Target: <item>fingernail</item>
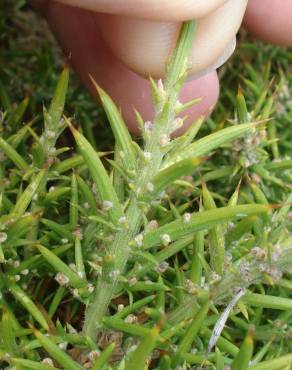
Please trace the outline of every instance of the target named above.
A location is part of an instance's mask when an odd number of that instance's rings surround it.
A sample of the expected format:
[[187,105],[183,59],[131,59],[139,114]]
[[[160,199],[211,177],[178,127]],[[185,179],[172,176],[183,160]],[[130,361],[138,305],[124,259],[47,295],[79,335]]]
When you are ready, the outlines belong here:
[[234,52],[236,48],[236,37],[233,37],[231,41],[228,45],[224,52],[217,60],[215,60],[217,61],[207,68],[203,70],[198,73],[188,76],[187,81],[187,82],[192,81],[201,77],[209,73],[214,71],[220,67],[227,62]]

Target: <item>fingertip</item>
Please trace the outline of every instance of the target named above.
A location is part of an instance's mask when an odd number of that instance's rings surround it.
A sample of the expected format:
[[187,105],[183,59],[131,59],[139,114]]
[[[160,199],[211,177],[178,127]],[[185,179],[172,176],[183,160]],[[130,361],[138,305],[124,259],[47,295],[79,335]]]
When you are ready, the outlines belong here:
[[[181,25],[181,22],[173,22],[145,20],[130,17],[96,13],[94,16],[96,21],[97,27],[100,31],[103,38],[116,57],[131,69],[137,73],[144,76],[151,76],[155,78],[159,78],[164,76],[167,62],[170,58],[173,50],[175,46]],[[232,53],[234,49],[234,39],[242,20],[246,6],[248,0],[230,0],[222,6],[204,18],[198,20],[198,27],[195,38],[192,52],[189,60],[191,67],[190,73],[197,76],[221,65]]]
[[250,0],[247,9],[244,21],[245,26],[253,35],[262,40],[267,42],[284,46],[292,46],[292,24],[291,20],[292,8],[292,1],[290,0],[285,1],[281,0]]
[[[97,95],[96,90],[91,81],[90,76],[110,95],[117,105],[121,108],[122,114],[130,130],[135,134],[139,134],[134,107],[141,115],[145,121],[149,121],[153,120],[154,114],[152,102],[150,85],[148,81],[130,70],[114,56],[105,44],[98,32],[91,13],[86,11],[57,4],[50,6],[48,17],[57,37],[66,53],[72,55],[72,64],[83,82],[91,92],[94,98],[97,99]],[[185,123],[184,128],[180,129],[179,134],[191,123],[197,118],[203,115],[209,115],[212,107],[216,104],[219,93],[219,85],[217,73],[213,71],[197,79],[186,83],[182,90],[180,98],[181,102],[184,103],[196,98],[201,98],[201,102],[187,110],[183,115],[187,114],[188,118]],[[70,22],[65,22],[62,20],[70,18]]]
[[116,15],[135,17],[141,19],[164,21],[180,21],[197,18],[202,18],[228,1],[228,0],[165,0],[83,0],[57,0],[62,3],[96,12],[108,14],[118,14]]
[[28,0],[29,4],[38,12],[45,14],[48,6],[48,0]]

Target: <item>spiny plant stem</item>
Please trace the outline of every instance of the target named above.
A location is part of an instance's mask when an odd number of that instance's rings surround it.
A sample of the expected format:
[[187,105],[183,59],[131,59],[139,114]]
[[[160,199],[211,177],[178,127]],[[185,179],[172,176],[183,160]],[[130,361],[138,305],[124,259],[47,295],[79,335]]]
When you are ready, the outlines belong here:
[[[155,117],[152,132],[150,137],[145,144],[145,152],[150,153],[150,160],[147,164],[143,163],[138,166],[139,172],[137,175],[137,179],[129,196],[130,200],[126,215],[127,220],[129,220],[129,228],[123,230],[117,233],[108,253],[114,258],[113,266],[103,269],[102,275],[98,281],[96,289],[96,294],[93,301],[88,307],[85,313],[85,320],[83,330],[84,335],[88,336],[93,339],[96,339],[102,319],[106,314],[108,306],[115,292],[119,278],[118,274],[123,272],[130,254],[129,244],[138,232],[142,223],[142,217],[145,212],[139,205],[137,197],[140,196],[139,192],[147,189],[147,185],[158,172],[165,154],[165,148],[161,145],[160,141],[162,137],[169,137],[171,130],[171,126],[175,118],[175,103],[177,102],[181,86],[185,78],[187,70],[187,59],[193,43],[196,27],[195,21],[190,21],[183,24],[176,49],[172,60],[168,68],[165,83],[164,101],[160,105],[155,107]],[[117,271],[117,276],[110,272]]]

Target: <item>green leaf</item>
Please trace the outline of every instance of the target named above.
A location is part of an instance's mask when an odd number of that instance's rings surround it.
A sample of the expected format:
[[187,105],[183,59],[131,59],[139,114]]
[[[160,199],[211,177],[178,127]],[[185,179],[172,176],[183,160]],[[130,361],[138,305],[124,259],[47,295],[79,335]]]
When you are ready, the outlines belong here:
[[195,35],[197,28],[197,21],[189,21],[183,23],[177,43],[177,46],[175,50],[170,63],[167,67],[166,90],[170,89],[170,90],[174,88],[174,86],[181,77],[181,73],[185,74],[187,67],[187,62],[189,55],[190,51],[192,47]]
[[56,172],[56,173],[60,174],[72,169],[81,166],[83,163],[84,165],[84,160],[82,156],[80,155],[75,155],[58,163],[56,165],[52,166],[52,172]]
[[76,362],[68,355],[64,352],[48,337],[44,335],[39,331],[38,330],[34,330],[34,334],[40,343],[52,358],[58,362],[64,369],[69,370],[84,370],[84,368]]
[[45,179],[47,174],[47,170],[43,168],[37,175],[30,183],[25,190],[18,199],[12,212],[16,217],[20,217],[24,214],[32,200],[34,196],[35,195]]
[[13,327],[12,322],[9,311],[4,311],[2,315],[1,330],[1,339],[2,339],[5,350],[5,351],[11,355],[15,355],[16,347],[16,342]]
[[[9,225],[7,233],[9,241],[15,240],[21,237],[26,234],[29,229],[33,226],[40,215],[37,211],[36,213],[32,213],[27,215],[25,215],[18,219],[14,222]],[[12,219],[14,217],[12,216],[8,216]]]
[[161,244],[161,237],[165,234],[169,236],[172,241],[174,241],[186,236],[190,235],[197,231],[210,229],[216,225],[224,223],[234,219],[245,217],[251,215],[264,213],[269,210],[269,206],[263,205],[243,205],[230,207],[230,206],[205,211],[192,214],[189,222],[185,222],[184,220],[177,220],[145,234],[143,242],[144,248],[150,248]]
[[200,157],[208,154],[222,145],[232,141],[255,129],[256,125],[255,123],[250,123],[246,124],[242,124],[226,128],[202,138],[189,145],[185,150],[180,152],[177,156],[173,156],[172,161],[180,159],[180,160],[191,157]]
[[76,177],[77,181],[78,187],[85,201],[86,202],[88,203],[91,209],[91,212],[97,212],[97,207],[96,200],[93,194],[93,193],[87,184],[83,179],[83,178],[77,175]]
[[[181,354],[184,353],[188,353],[190,350],[191,346],[199,332],[205,320],[209,310],[210,305],[210,301],[209,300],[205,303],[204,303],[200,309],[195,315],[186,332],[179,345],[177,353],[178,357],[178,361],[179,359]],[[175,361],[175,364],[179,363]]]
[[67,225],[63,225],[59,223],[55,222],[51,220],[42,218],[40,222],[47,226],[50,230],[54,232],[62,238],[65,238],[69,240],[69,241],[73,241],[73,237],[72,233],[69,229]]
[[253,293],[247,293],[242,299],[246,304],[257,307],[269,308],[279,310],[292,310],[292,299],[291,299],[275,296],[266,295]]
[[135,151],[133,150],[132,139],[129,133],[129,131],[122,117],[120,112],[108,94],[99,86],[91,76],[91,80],[99,95],[115,137],[115,141],[119,148],[123,153],[125,159],[127,163],[129,169],[134,169],[136,162]]
[[[193,240],[193,237],[188,237],[177,241],[164,248],[155,255],[156,266],[157,265],[166,260],[191,244]],[[140,278],[144,276],[152,269],[153,269],[154,264],[153,262],[149,262],[145,264],[144,264],[139,271],[134,271],[135,276]]]
[[92,368],[92,370],[102,370],[104,365],[106,364],[112,353],[115,347],[115,343],[111,343],[98,357],[95,362]]
[[251,370],[273,370],[286,369],[292,362],[292,354],[287,354],[289,355],[282,356],[278,358],[269,360],[262,362],[259,363],[255,365],[252,365],[248,368]]
[[80,134],[71,124],[67,119],[67,121],[69,126],[73,134],[79,149],[87,165],[92,177],[95,184],[103,201],[110,202],[112,205],[108,212],[113,222],[117,223],[123,213],[119,200],[109,177],[97,153],[83,135]]
[[141,342],[136,349],[130,356],[129,360],[127,361],[126,362],[125,370],[144,370],[145,368],[146,362],[151,353],[154,349],[159,339],[159,329],[157,326],[152,329],[149,332]]
[[21,155],[6,141],[2,138],[0,136],[0,150],[4,152],[7,157],[21,170],[25,170],[28,169],[28,165]]
[[29,102],[29,98],[27,97],[25,97],[12,114],[9,119],[7,123],[8,127],[12,127],[14,128],[21,123],[21,121],[27,109]]
[[71,229],[73,231],[75,230],[78,224],[78,193],[77,182],[75,174],[73,173],[71,180],[71,196],[69,212],[69,217]]
[[172,165],[166,168],[161,171],[154,177],[152,182],[154,186],[154,191],[159,192],[163,190],[168,186],[172,184],[176,180],[183,176],[185,176],[193,174],[199,165],[204,162],[204,158],[192,158],[179,161]]
[[[224,265],[225,259],[225,240],[223,228],[223,224],[218,224],[209,230],[209,240],[210,246],[209,248],[212,267],[216,273],[218,273],[221,277],[223,274]],[[203,204],[206,210],[217,210],[216,204],[213,198],[206,185],[207,184],[203,184],[203,188],[202,192],[203,198]]]
[[148,305],[154,300],[155,296],[156,295],[152,295],[141,299],[128,306],[127,306],[120,311],[119,311],[112,317],[122,319],[129,315],[130,314],[143,307]]
[[238,119],[240,123],[245,123],[249,122],[248,116],[248,112],[246,104],[246,101],[241,89],[239,87],[239,89],[236,101],[237,109]]
[[45,205],[48,206],[52,205],[52,203],[57,201],[65,195],[69,193],[71,189],[69,188],[71,187],[63,187],[59,186],[53,190],[48,192],[43,200]]
[[57,256],[48,249],[43,246],[39,245],[38,244],[37,248],[42,255],[47,261],[56,271],[61,273],[65,275],[66,279],[67,277],[69,281],[68,283],[75,288],[80,288],[86,286],[87,282],[81,278],[80,278],[78,274],[76,273],[70,268]]
[[112,328],[116,330],[124,332],[128,334],[140,337],[144,337],[149,334],[150,330],[150,329],[144,326],[136,324],[130,324],[119,318],[113,317],[107,317],[103,319],[103,324],[107,327]]
[[50,126],[54,127],[55,129],[58,125],[61,118],[62,117],[66,99],[67,89],[68,91],[69,75],[69,67],[70,66],[66,65],[63,70],[54,93],[52,101],[50,107],[48,111],[48,114],[50,118]]
[[23,369],[28,370],[26,369],[33,370],[60,370],[55,367],[51,365],[46,365],[39,362],[37,362],[21,358],[11,358],[11,364],[16,366],[17,369]]
[[26,309],[45,330],[49,330],[49,328],[46,320],[41,312],[25,292],[18,286],[14,284],[10,284],[8,283],[9,290],[15,298],[17,300],[22,304],[22,306],[26,308]]
[[253,342],[254,328],[250,328],[241,346],[240,350],[232,364],[232,370],[245,370],[249,369],[249,364],[251,360],[253,352]]

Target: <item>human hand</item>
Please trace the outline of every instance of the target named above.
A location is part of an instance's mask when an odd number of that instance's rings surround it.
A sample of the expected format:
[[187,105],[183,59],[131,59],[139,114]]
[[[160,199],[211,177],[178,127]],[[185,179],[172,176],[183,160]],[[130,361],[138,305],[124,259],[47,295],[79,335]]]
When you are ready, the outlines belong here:
[[[202,101],[187,112],[189,116],[188,124],[201,115],[207,115],[218,99],[219,85],[215,70],[228,59],[235,47],[235,35],[241,23],[247,4],[247,0],[162,0],[64,0],[57,2],[50,0],[32,0],[33,4],[44,11],[51,26],[67,55],[71,54],[72,65],[88,88],[96,95],[88,76],[91,74],[94,78],[113,98],[121,108],[125,119],[132,131],[137,131],[133,106],[140,112],[145,120],[151,120],[153,114],[148,81],[143,76],[161,77],[164,73],[166,63],[175,44],[181,21],[194,18],[198,19],[198,29],[190,62],[193,79],[185,84],[181,97],[182,102],[201,97]],[[245,23],[257,36],[269,41],[292,46],[292,27],[289,14],[292,14],[292,0],[249,0]]]

